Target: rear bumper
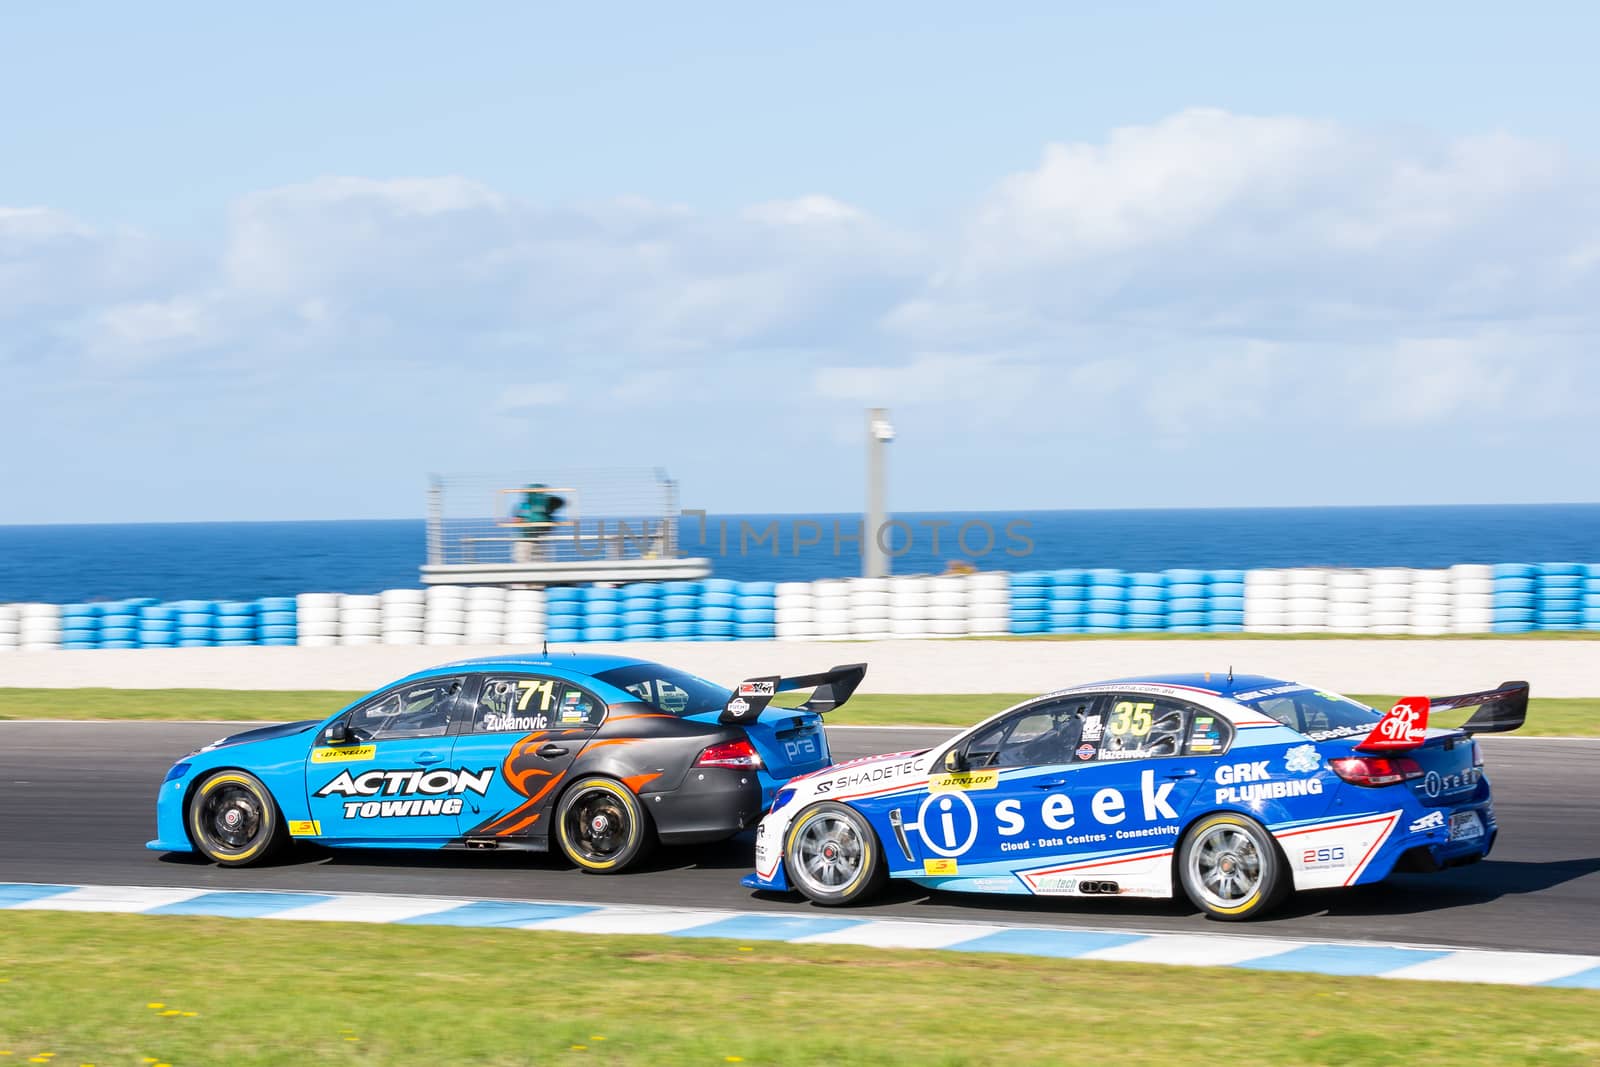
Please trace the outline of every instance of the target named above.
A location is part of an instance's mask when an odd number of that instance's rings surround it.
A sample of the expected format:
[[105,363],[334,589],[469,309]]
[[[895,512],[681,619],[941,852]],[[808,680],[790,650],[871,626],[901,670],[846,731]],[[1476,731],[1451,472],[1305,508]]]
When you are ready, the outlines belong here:
[[666,844],[690,844],[723,840],[736,835],[756,822],[761,816],[762,787],[753,772],[719,768],[692,769],[677,789],[665,792],[640,794],[640,800],[652,817],[660,840]]

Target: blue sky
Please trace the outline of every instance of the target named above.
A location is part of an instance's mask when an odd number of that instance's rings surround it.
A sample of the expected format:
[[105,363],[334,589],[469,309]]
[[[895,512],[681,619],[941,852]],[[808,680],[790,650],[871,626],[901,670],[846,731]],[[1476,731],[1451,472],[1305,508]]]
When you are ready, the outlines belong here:
[[355,517],[419,514],[426,471],[664,464],[682,481],[685,504],[727,511],[850,509],[861,499],[860,408],[881,403],[895,410],[891,503],[909,509],[1596,500],[1587,461],[1600,447],[1591,405],[1600,387],[1600,129],[1592,48],[1600,22],[1593,6],[1355,5],[1287,17],[1279,4],[1014,5],[1000,16],[957,5],[617,6],[592,14],[523,5],[303,5],[258,15],[214,7],[53,3],[0,15],[0,379],[8,396],[0,522]]

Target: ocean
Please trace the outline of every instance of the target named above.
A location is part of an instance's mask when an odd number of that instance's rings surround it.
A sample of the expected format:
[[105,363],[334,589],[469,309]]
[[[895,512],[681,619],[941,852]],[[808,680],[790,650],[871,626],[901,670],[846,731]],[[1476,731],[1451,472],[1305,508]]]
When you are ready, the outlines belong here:
[[[889,534],[894,574],[933,573],[964,559],[983,569],[1025,570],[1091,566],[1153,571],[1170,567],[1390,566],[1439,567],[1461,562],[1600,561],[1600,504],[1559,505],[1034,511],[1010,513],[898,513]],[[422,519],[283,522],[0,526],[0,602],[36,601],[64,603],[141,596],[175,599],[244,599],[309,591],[374,592],[393,587],[417,587],[426,552]],[[680,521],[681,554],[710,556],[715,575],[740,580],[807,580],[861,573],[859,547],[848,536],[858,528],[859,514],[720,516]]]

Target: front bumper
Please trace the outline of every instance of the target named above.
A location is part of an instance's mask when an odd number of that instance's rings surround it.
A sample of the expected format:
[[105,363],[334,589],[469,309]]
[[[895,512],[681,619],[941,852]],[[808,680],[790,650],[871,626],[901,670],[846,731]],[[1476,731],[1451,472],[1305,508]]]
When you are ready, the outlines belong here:
[[756,871],[741,880],[741,886],[752,889],[774,891],[789,891],[792,887],[788,881],[783,861],[782,834],[789,820],[788,815],[771,814],[762,820],[757,829],[755,853]]
[[191,776],[186,776],[163,782],[158,793],[156,808],[157,822],[157,837],[146,843],[146,848],[155,851],[179,853],[191,853],[195,851],[189,838],[185,824],[185,799]]

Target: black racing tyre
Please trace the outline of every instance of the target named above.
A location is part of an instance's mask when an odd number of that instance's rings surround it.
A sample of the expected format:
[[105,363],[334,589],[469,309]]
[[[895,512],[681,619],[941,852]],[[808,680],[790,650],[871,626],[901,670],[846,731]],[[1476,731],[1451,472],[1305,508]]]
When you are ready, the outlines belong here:
[[189,797],[185,819],[191,841],[202,855],[223,866],[246,866],[262,862],[280,850],[287,837],[286,827],[271,794],[259,779],[243,771],[229,770],[214,773],[203,780]]
[[592,776],[580,779],[565,791],[557,808],[555,835],[562,852],[575,864],[587,872],[602,874],[618,873],[635,864],[647,855],[655,843],[655,831],[649,816],[635,794],[620,782],[606,777]]
[[877,894],[888,880],[888,873],[880,844],[873,830],[861,814],[848,806],[832,802],[821,802],[804,809],[790,824],[785,839],[784,858],[791,883],[813,902],[827,906],[842,906],[862,902]]
[[1292,886],[1286,863],[1271,835],[1255,820],[1228,811],[1200,818],[1186,834],[1177,858],[1178,875],[1187,895],[1196,906],[1221,921],[1239,921],[1253,918],[1275,906]]

